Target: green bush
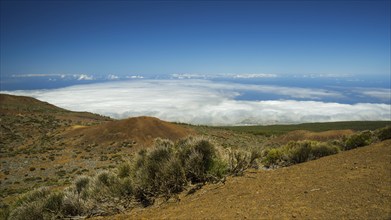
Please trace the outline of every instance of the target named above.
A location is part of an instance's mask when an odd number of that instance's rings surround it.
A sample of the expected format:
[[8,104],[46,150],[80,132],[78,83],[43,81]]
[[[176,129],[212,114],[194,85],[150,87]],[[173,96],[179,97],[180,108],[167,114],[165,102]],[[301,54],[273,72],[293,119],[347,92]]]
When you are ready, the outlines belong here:
[[331,155],[336,154],[339,152],[339,148],[335,146],[326,144],[327,143],[320,143],[320,144],[313,146],[311,152],[313,159],[321,158],[322,157]]
[[210,172],[215,165],[217,159],[217,155],[216,150],[213,144],[207,139],[202,138],[200,139],[189,139],[185,141],[180,142],[177,147],[179,152],[178,153],[179,158],[185,170],[186,177],[190,182],[195,183],[203,182],[207,181],[212,173]]
[[312,150],[311,146],[311,142],[304,141],[306,142],[297,142],[290,144],[293,146],[289,146],[288,145],[289,151],[288,155],[289,161],[287,161],[293,164],[305,162],[311,159],[311,150]]
[[43,200],[50,194],[50,190],[47,188],[45,187],[41,187],[43,188],[39,188],[32,191],[30,191],[24,194],[17,199],[14,204],[15,207],[23,206],[23,205],[37,201]]
[[87,186],[90,182],[91,181],[90,177],[85,176],[81,176],[79,177],[75,180],[74,184],[76,188],[76,192],[77,192],[79,196],[81,193]]
[[154,146],[157,147],[161,147],[172,148],[174,147],[174,143],[171,141],[167,139],[157,138],[154,141]]
[[229,156],[229,171],[232,175],[236,176],[243,175],[244,170],[248,168],[249,164],[249,157],[246,152],[237,150],[233,151],[232,151]]
[[50,193],[50,191],[46,188],[39,188],[23,195],[12,205],[14,206],[12,211],[10,214],[9,219],[53,219],[61,215],[63,211],[64,205],[63,203],[64,199],[64,194],[59,192],[54,192]]
[[192,183],[196,183],[205,181],[206,177],[206,174],[205,169],[203,165],[203,155],[199,152],[195,151],[193,148],[185,158],[183,162],[185,171],[186,178]]
[[4,219],[4,220],[9,218],[9,217],[11,210],[9,206],[10,205],[1,204],[0,207],[0,219]]
[[97,177],[96,175],[97,184],[100,184],[104,186],[109,187],[112,183],[113,185],[114,179],[114,178],[111,173],[107,171],[103,171],[103,172],[98,173]]
[[132,177],[125,177],[127,178],[122,178],[120,182],[119,190],[121,194],[121,195],[126,196],[130,196],[134,194],[134,184],[131,178]]
[[[220,181],[228,172],[228,164],[222,160],[214,145],[208,140],[204,138],[189,138],[173,144],[170,140],[157,139],[154,144],[155,148],[139,151],[132,161],[119,166],[116,172],[103,171],[92,177],[80,176],[63,192],[51,192],[45,188],[32,191],[20,197],[13,205],[10,215],[13,219],[53,219],[87,215],[91,214],[91,210],[99,210],[105,212],[109,212],[120,204],[126,204],[135,199],[145,206],[151,205],[157,197],[169,198],[175,194],[183,191],[189,181],[196,183],[210,181]],[[257,157],[256,152],[251,156],[245,155],[246,166],[240,166],[242,170],[247,168],[249,162]]]
[[290,142],[286,145],[279,148],[275,148],[266,150],[263,156],[263,163],[267,168],[274,165],[281,166],[287,166],[293,164],[301,163],[322,157],[338,153],[339,149],[338,147],[327,143],[321,143],[314,141],[300,141],[298,142]]
[[167,197],[171,196],[173,194],[178,193],[182,191],[186,183],[186,178],[184,170],[178,158],[172,157],[165,163],[161,169],[161,173],[160,184],[159,183],[160,188],[159,190],[161,194]]
[[65,193],[57,192],[52,192],[47,198],[44,203],[43,208],[51,213],[59,213],[61,210],[63,204],[64,194]]
[[207,174],[209,178],[213,181],[220,181],[223,177],[227,175],[228,171],[228,167],[227,163],[222,160],[218,158],[215,158],[210,169]]
[[42,202],[38,201],[34,201],[32,202],[26,203],[14,209],[10,214],[9,219],[12,220],[29,220],[44,219],[44,215],[42,206]]
[[265,151],[262,162],[267,167],[269,167],[273,165],[278,165],[281,160],[282,160],[283,156],[282,150],[278,148],[273,148]]
[[131,174],[131,165],[128,163],[123,163],[125,164],[121,164],[118,168],[118,177],[121,178],[129,177]]
[[257,160],[262,157],[262,151],[260,149],[256,148],[252,148],[250,152],[250,157],[249,166],[253,167],[254,168],[258,168],[258,165]]
[[63,199],[61,210],[61,213],[65,216],[76,216],[85,214],[86,210],[90,209],[87,206],[85,201],[79,198],[80,197],[71,191],[67,191],[64,196]]
[[348,150],[353,149],[359,147],[365,146],[371,144],[373,141],[373,136],[371,131],[365,131],[355,134],[352,135],[345,141],[344,150]]
[[381,128],[376,130],[375,133],[377,137],[380,141],[385,141],[383,140],[391,139],[391,126],[386,126],[388,127]]
[[133,177],[135,181],[135,195],[138,200],[144,204],[150,204],[150,197],[161,195],[167,197],[174,193],[180,192],[185,184],[186,180],[184,175],[184,171],[179,160],[175,156],[174,149],[169,145],[163,144],[158,146],[136,159]]

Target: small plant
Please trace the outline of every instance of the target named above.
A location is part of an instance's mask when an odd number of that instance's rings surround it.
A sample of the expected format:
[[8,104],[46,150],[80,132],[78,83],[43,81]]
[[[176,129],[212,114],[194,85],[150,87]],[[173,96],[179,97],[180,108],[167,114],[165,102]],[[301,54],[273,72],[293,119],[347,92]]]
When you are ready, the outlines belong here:
[[228,164],[224,161],[219,158],[215,158],[210,169],[207,174],[210,180],[211,178],[212,182],[218,182],[224,177],[228,174]]
[[218,157],[216,150],[213,144],[208,140],[204,138],[198,139],[187,139],[186,141],[182,141],[178,143],[179,158],[184,168],[187,179],[193,183],[204,182],[208,180],[209,176],[207,175],[214,165],[215,161]]
[[61,213],[66,216],[76,216],[84,214],[87,209],[88,211],[88,208],[86,204],[83,200],[79,198],[80,197],[71,191],[67,191],[64,195],[61,209]]
[[38,201],[34,201],[23,205],[16,208],[10,213],[9,219],[21,220],[24,219],[32,219],[30,220],[37,219],[44,219],[44,217],[42,207],[42,203]]
[[256,148],[252,148],[250,153],[250,157],[249,166],[253,167],[254,168],[258,168],[258,165],[257,160],[262,157],[262,153],[261,150],[260,150]]
[[134,194],[134,184],[130,176],[125,178],[121,179],[120,186],[120,191],[121,195],[128,196],[130,196]]
[[232,175],[236,176],[243,175],[244,170],[248,168],[249,164],[249,156],[243,151],[236,150],[236,151],[231,152],[229,156],[229,171]]
[[0,219],[8,219],[8,218],[10,214],[10,209],[9,205],[2,204],[0,207]]
[[75,184],[77,194],[80,195],[83,190],[87,187],[91,180],[89,177],[85,176],[80,176],[82,177],[78,177],[74,183],[74,186]]
[[297,142],[293,143],[289,143],[288,145],[292,145],[287,147],[290,148],[288,155],[289,158],[289,162],[293,164],[305,162],[309,160],[310,160],[311,152],[312,148],[311,147],[311,143],[309,142]]
[[97,179],[98,183],[105,185],[103,186],[108,186],[110,185],[112,181],[111,180],[111,174],[109,172],[105,171],[102,172],[101,172],[97,175]]
[[16,206],[16,207],[36,201],[41,200],[45,198],[49,195],[50,192],[48,188],[44,187],[42,187],[26,193],[21,196],[15,201],[14,206]]
[[131,173],[131,165],[128,163],[123,163],[125,164],[121,164],[118,168],[118,177],[121,178],[129,177]]
[[60,192],[52,192],[47,198],[43,206],[45,210],[46,210],[52,213],[59,213],[61,210],[63,204],[64,194]]
[[321,158],[322,157],[331,155],[336,154],[339,152],[339,148],[335,146],[326,144],[327,143],[320,143],[320,144],[313,146],[311,152],[313,159]]
[[262,161],[265,166],[269,167],[273,165],[278,165],[281,160],[282,160],[283,154],[281,149],[276,148],[272,148],[265,151],[264,156],[265,154],[263,161]]

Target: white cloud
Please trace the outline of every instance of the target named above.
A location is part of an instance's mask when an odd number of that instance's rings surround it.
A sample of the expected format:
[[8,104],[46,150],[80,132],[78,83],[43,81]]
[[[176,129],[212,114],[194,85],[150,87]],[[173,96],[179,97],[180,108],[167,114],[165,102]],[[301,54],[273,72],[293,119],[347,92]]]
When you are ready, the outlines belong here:
[[126,78],[131,79],[143,79],[144,77],[140,75],[133,75],[131,76],[126,76]]
[[48,90],[16,91],[7,93],[32,96],[64,108],[76,111],[88,111],[119,118],[145,115],[158,117],[164,120],[198,124],[218,125],[290,123],[338,121],[353,120],[391,120],[391,106],[387,104],[368,104],[362,103],[354,105],[316,101],[277,100],[269,101],[250,101],[236,100],[241,91],[246,90],[275,93],[295,98],[322,98],[332,96],[342,96],[339,93],[317,89],[270,86],[249,85],[230,83],[218,83],[205,80],[143,80],[139,81],[121,81],[96,84],[80,85],[58,89]]
[[82,74],[78,75],[74,75],[76,79],[76,77],[78,77],[77,80],[93,80],[94,79],[93,76],[85,74]]
[[13,74],[12,77],[15,78],[22,78],[37,77],[58,77],[65,78],[62,76],[66,76],[63,74]]
[[255,78],[274,78],[278,76],[275,74],[233,74],[229,76],[232,76],[230,77],[237,78],[242,78],[246,79]]
[[295,75],[295,77],[310,78],[347,78],[355,76],[352,74],[340,74],[324,73],[312,73],[310,74],[303,74]]
[[206,74],[188,73],[174,73],[176,74],[171,74],[172,79],[211,79],[222,78],[241,79],[261,78],[272,78],[279,77],[275,74],[255,73],[240,73],[234,74],[230,73],[214,74]]
[[372,97],[381,100],[391,102],[391,89],[379,88],[358,88],[354,91],[357,93],[362,94],[362,95]]
[[107,79],[111,80],[115,80],[120,78],[118,76],[113,74],[109,74],[107,77]]

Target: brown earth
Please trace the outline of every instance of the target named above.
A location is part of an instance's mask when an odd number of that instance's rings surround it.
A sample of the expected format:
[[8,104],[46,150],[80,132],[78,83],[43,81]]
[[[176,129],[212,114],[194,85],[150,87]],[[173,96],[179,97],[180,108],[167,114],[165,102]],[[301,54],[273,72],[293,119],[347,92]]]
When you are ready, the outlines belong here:
[[154,139],[159,138],[169,139],[173,141],[183,138],[195,133],[192,129],[171,123],[163,121],[157,118],[144,116],[142,117],[136,117],[122,120],[118,120],[109,122],[95,126],[74,128],[65,136],[68,138],[80,136],[80,140],[89,143],[98,143],[101,145],[108,145],[114,142],[125,142],[131,145],[146,146],[151,145]]
[[180,202],[168,202],[148,208],[139,208],[123,214],[103,219],[391,219],[391,139],[384,142],[361,148],[356,149],[294,166],[274,170],[252,171],[247,172],[244,176],[228,178],[225,184],[208,185],[191,195],[180,194]]

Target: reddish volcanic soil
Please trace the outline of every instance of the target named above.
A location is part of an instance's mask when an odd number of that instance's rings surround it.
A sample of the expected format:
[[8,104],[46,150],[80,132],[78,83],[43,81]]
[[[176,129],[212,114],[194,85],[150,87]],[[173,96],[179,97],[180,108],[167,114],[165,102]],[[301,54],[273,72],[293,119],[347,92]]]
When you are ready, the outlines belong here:
[[163,121],[157,118],[143,116],[145,117],[138,117],[115,121],[111,121],[100,125],[88,127],[80,127],[72,129],[68,135],[71,136],[77,136],[81,137],[81,140],[91,143],[93,142],[101,144],[108,144],[111,142],[116,142],[127,141],[135,143],[139,146],[144,145],[150,145],[155,138],[160,138],[169,139],[173,141],[183,138],[195,133],[195,132],[182,126]]

